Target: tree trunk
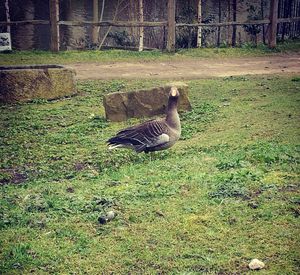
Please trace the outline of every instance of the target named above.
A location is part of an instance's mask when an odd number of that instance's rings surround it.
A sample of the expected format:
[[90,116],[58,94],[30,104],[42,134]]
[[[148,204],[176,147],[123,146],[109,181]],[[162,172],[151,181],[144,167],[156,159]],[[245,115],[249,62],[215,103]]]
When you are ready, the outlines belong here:
[[[297,1],[295,0],[291,2],[293,2],[293,4],[291,10],[291,17],[296,17],[296,12],[295,14],[296,8],[296,3]],[[295,38],[295,27],[296,25],[294,21],[293,23],[291,23],[292,32],[291,34],[292,38]]]
[[[236,22],[237,14],[237,0],[233,0],[232,5],[233,14],[232,12],[233,19],[233,22]],[[236,45],[236,29],[237,29],[236,25],[233,25],[232,40],[232,46],[235,47]]]
[[[261,0],[261,19],[264,20],[264,0]],[[265,26],[263,23],[262,27],[263,43],[264,44],[266,44],[265,35]]]
[[[102,22],[103,20],[104,11],[105,5],[105,0],[102,0],[102,4],[101,13],[100,15],[99,22]],[[100,26],[98,26],[97,31],[97,35],[99,39],[100,27]]]
[[[98,22],[99,18],[98,19],[99,15],[99,5],[98,0],[93,0],[93,22]],[[93,44],[97,44],[98,40],[98,28],[97,26],[93,26],[92,36],[92,40]]]
[[[139,51],[143,51],[143,47],[144,47],[143,43],[144,37],[144,27],[140,27],[139,30]],[[143,6],[143,0],[139,0],[139,22],[142,23],[143,23],[144,19]]]
[[168,34],[167,47],[167,51],[170,52],[175,52],[176,29],[175,14],[175,0],[168,0]]
[[[285,2],[284,0],[283,9],[284,9],[283,16],[285,18],[287,18],[288,14],[288,9],[289,3],[288,3],[289,1],[287,0]],[[281,36],[281,40],[284,41],[286,33],[287,28],[287,24],[289,23],[283,23]]]
[[[129,14],[131,23],[137,21],[137,16],[136,16],[138,12],[137,11],[137,4],[136,0],[130,0],[129,5],[130,5]],[[138,32],[138,28],[134,27],[131,27],[131,34],[133,38],[133,39],[137,44],[139,34]]]
[[[229,0],[227,0],[227,21],[230,22],[231,20],[231,1]],[[230,35],[230,32],[231,26],[227,26],[227,30],[226,28],[227,33],[227,37],[226,41],[228,45],[231,45],[232,43]]]
[[[113,26],[110,26],[104,36],[100,44],[99,45],[98,50],[100,50],[110,31],[112,27]],[[117,3],[113,19],[113,23],[116,19],[119,11],[120,1],[121,0],[118,0]]]
[[269,39],[268,44],[269,48],[275,48],[276,46],[276,36],[277,30],[278,12],[278,0],[271,0],[270,11],[270,18],[269,35]]
[[[295,34],[296,36],[300,35],[300,21],[296,22],[295,23],[296,26],[294,27],[296,28],[295,30]],[[296,4],[296,11],[295,16],[298,17],[300,16],[300,2],[297,1]]]
[[100,23],[103,19],[105,5],[105,0],[102,0],[102,5],[100,17]]
[[[221,23],[221,0],[219,0],[218,3],[218,22]],[[217,47],[221,46],[220,45],[220,39],[221,33],[220,29],[222,28],[218,27],[217,30]]]
[[[9,0],[5,0],[5,6],[6,16],[6,20],[9,24],[10,20],[11,22],[10,17],[9,4]],[[10,25],[7,25],[7,32],[9,33],[11,32],[11,28]]]
[[56,52],[60,51],[59,50],[59,27],[58,23],[59,19],[59,0],[50,0],[49,5],[50,3],[50,8],[49,6],[50,12],[50,24],[51,42],[50,47],[51,51]]
[[[287,17],[290,18],[292,17],[292,10],[293,4],[293,0],[289,0],[288,2],[287,13]],[[293,23],[288,23],[287,26],[288,33],[288,37],[289,39],[292,38],[292,27]]]
[[[202,0],[198,0],[197,18],[198,23],[201,23],[202,21]],[[202,46],[202,27],[200,26],[198,26],[197,33],[197,46],[198,48]]]

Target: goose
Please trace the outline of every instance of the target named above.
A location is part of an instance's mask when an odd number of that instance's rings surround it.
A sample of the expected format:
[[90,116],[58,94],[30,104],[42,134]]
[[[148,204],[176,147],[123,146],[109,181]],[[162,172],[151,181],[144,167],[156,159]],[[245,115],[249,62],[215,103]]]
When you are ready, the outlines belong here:
[[175,87],[171,87],[169,95],[168,103],[165,118],[161,118],[150,120],[140,124],[124,129],[120,131],[113,137],[108,140],[109,149],[122,148],[128,148],[133,150],[138,153],[145,152],[145,153],[167,149],[173,146],[180,137],[181,133],[181,126],[179,116],[177,110],[178,101],[179,97],[179,90]]

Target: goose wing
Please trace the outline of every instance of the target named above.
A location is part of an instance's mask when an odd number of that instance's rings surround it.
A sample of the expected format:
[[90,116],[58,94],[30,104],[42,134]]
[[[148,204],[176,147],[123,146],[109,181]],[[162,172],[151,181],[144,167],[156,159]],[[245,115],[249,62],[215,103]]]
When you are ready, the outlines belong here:
[[128,147],[133,149],[138,153],[150,148],[170,142],[170,138],[168,132],[168,127],[165,120],[152,120],[147,122],[146,122],[139,125],[127,128],[117,133],[116,136],[108,140],[110,148],[123,147]]

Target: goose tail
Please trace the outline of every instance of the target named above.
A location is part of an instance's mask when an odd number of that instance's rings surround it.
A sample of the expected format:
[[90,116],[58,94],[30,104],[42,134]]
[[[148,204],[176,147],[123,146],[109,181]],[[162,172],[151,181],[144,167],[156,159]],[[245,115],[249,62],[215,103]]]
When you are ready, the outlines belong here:
[[121,144],[109,144],[108,147],[109,150],[117,149],[118,148],[122,148],[125,146]]
[[111,138],[107,141],[109,147],[107,148],[111,150],[113,149],[120,148],[127,146],[125,145],[129,143],[123,140],[125,139],[121,139],[116,136]]
[[136,140],[132,140],[125,138],[121,138],[117,136],[111,138],[107,141],[108,145],[108,149],[111,150],[119,148],[127,148],[135,150],[138,153],[142,152],[145,148],[145,146],[138,141]]

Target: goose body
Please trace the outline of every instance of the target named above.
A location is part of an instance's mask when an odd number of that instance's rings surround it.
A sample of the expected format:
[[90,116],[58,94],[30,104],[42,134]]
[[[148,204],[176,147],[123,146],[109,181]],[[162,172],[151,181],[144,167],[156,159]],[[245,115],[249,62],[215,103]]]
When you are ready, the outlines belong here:
[[181,133],[181,128],[179,116],[177,111],[177,107],[178,103],[179,93],[176,87],[172,87],[169,96],[168,104],[165,118],[156,119],[144,122],[144,123],[121,130],[113,137],[108,140],[109,149],[120,148],[129,148],[134,150],[138,153],[143,152],[147,153],[153,151],[157,151],[167,149],[174,145],[180,137]]

